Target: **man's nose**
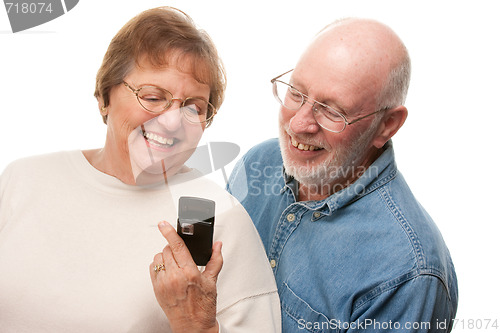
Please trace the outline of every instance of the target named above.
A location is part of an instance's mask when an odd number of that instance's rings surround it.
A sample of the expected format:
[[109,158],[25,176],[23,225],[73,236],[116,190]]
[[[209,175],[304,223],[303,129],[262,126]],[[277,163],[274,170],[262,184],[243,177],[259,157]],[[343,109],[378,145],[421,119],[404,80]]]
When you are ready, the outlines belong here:
[[319,126],[314,116],[314,104],[307,100],[306,100],[300,109],[296,111],[295,115],[290,119],[290,123],[289,125],[291,130],[295,133],[314,133],[319,130]]

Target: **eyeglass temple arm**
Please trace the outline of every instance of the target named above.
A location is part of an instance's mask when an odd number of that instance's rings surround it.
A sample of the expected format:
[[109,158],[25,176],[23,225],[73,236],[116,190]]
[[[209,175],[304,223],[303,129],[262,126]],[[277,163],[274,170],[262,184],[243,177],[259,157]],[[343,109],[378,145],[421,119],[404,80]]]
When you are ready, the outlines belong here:
[[139,91],[135,89],[130,86],[127,82],[123,81],[122,81],[124,85],[128,88],[135,94],[137,94],[137,91]]
[[283,76],[293,71],[295,69],[292,69],[284,73],[279,75],[276,77],[272,79],[271,78],[271,83],[273,83],[278,79]]
[[345,122],[348,124],[346,125],[350,125],[355,123],[370,116],[380,112],[383,111],[389,110],[390,108],[391,107],[386,107],[374,112],[361,117],[349,122],[350,121]]

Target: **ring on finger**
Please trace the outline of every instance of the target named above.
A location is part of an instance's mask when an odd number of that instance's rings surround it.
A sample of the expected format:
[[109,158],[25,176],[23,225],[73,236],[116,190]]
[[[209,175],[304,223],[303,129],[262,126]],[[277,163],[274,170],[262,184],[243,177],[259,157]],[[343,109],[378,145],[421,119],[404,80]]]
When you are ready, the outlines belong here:
[[165,265],[162,263],[155,265],[154,268],[155,273],[159,273],[160,271],[165,270]]

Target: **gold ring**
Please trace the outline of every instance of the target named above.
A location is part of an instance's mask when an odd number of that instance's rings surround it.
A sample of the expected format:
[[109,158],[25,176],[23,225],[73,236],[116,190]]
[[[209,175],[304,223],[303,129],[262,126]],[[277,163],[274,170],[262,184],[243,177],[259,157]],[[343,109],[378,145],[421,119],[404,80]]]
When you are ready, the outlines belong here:
[[154,270],[157,274],[158,273],[162,270],[165,270],[165,267],[163,263],[159,264],[154,266]]

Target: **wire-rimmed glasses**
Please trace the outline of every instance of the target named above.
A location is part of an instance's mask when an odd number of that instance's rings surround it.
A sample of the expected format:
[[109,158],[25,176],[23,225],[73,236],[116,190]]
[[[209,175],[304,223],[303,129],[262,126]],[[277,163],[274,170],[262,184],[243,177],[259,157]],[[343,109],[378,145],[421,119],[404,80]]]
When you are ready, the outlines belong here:
[[273,85],[273,91],[274,95],[281,105],[290,110],[297,111],[307,102],[312,105],[313,113],[315,119],[320,126],[326,130],[335,133],[341,133],[347,126],[374,114],[388,109],[390,108],[384,108],[351,121],[348,121],[345,115],[331,107],[323,103],[316,101],[289,84],[279,79],[283,76],[293,71],[292,69],[272,79],[271,82]]
[[155,114],[159,114],[164,112],[172,105],[175,100],[181,101],[181,111],[186,120],[192,123],[204,123],[213,118],[217,111],[213,105],[204,99],[199,97],[188,97],[184,99],[173,98],[173,94],[168,90],[152,85],[143,86],[137,89],[130,86],[127,82],[123,81],[123,84],[131,90],[136,96],[139,103],[145,110]]

